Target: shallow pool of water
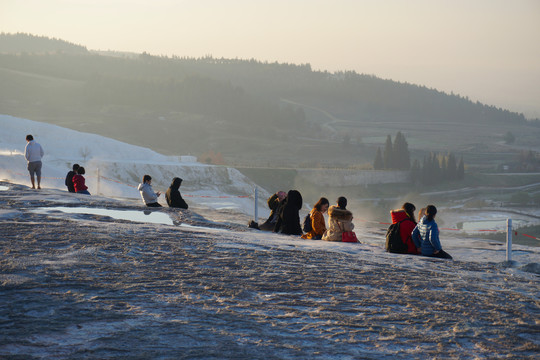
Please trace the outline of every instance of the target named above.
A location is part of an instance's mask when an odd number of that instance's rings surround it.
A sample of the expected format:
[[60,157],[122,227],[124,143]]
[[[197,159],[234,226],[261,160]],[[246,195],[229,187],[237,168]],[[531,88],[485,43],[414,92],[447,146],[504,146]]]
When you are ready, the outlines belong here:
[[0,186],[0,191],[5,191],[9,190],[9,187],[1,185]]
[[66,213],[85,214],[108,216],[115,219],[137,222],[153,223],[157,224],[174,225],[173,221],[168,214],[157,211],[143,210],[140,211],[136,210],[118,210],[99,208],[77,207],[46,207],[44,208],[36,209],[35,212],[44,213],[49,213],[54,211],[58,211]]
[[[502,219],[498,220],[490,220],[470,221],[458,223],[458,228],[467,231],[478,231],[489,230],[506,231],[506,219]],[[512,220],[512,227],[515,228],[525,226],[528,222],[524,220]]]
[[66,207],[60,206],[58,207],[45,207],[32,210],[34,212],[44,214],[56,211],[75,214],[85,214],[107,216],[116,219],[137,222],[170,225],[176,225],[181,227],[197,229],[213,229],[208,227],[196,226],[187,224],[183,224],[177,221],[173,221],[167,213],[163,213],[159,211],[146,209],[144,210],[118,210],[101,208],[79,207]]

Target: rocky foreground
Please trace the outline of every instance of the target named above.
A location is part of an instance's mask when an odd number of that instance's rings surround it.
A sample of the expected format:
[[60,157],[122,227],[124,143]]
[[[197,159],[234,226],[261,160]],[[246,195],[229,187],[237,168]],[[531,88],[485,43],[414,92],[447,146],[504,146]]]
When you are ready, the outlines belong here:
[[183,223],[207,226],[207,229],[137,223],[93,215],[42,214],[33,211],[38,207],[63,205],[120,207],[117,202],[49,191],[32,191],[23,186],[11,185],[9,191],[0,191],[0,349],[1,358],[62,358],[243,359],[357,359],[436,358],[476,359],[480,358],[533,359],[540,353],[540,289],[538,276],[513,270],[500,265],[437,260],[380,253],[360,244],[354,250],[328,251],[296,238],[251,231],[239,226],[210,222],[190,211],[176,213],[164,208]]

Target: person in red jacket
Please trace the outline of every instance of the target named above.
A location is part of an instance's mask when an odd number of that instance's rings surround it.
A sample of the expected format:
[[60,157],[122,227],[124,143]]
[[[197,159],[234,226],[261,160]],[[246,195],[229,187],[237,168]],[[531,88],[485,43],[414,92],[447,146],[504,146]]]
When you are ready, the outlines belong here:
[[89,188],[85,185],[85,178],[81,175],[85,175],[85,170],[82,166],[78,168],[77,173],[77,174],[73,176],[72,180],[74,185],[74,189],[76,193],[90,195],[90,194],[87,189]]
[[400,235],[403,242],[407,247],[407,254],[418,254],[420,253],[414,244],[411,236],[412,232],[416,226],[416,221],[414,216],[414,212],[417,208],[411,203],[405,202],[401,209],[391,210],[391,216],[393,225],[400,222]]

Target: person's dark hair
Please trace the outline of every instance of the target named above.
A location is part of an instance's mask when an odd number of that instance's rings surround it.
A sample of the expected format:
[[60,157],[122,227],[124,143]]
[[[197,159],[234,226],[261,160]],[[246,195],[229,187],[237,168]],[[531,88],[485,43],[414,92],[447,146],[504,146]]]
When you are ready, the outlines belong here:
[[286,200],[286,204],[283,206],[291,207],[295,208],[299,210],[302,208],[303,203],[303,199],[301,193],[297,190],[289,190],[287,194]]
[[407,214],[412,221],[416,222],[414,212],[416,209],[416,207],[411,203],[407,202],[402,205],[402,208]]
[[318,210],[319,211],[321,211],[321,207],[324,205],[329,204],[329,202],[327,198],[323,197],[322,196],[314,206],[314,208]]
[[170,186],[168,186],[172,189],[178,190],[182,182],[184,180],[178,177],[174,177],[172,181]]
[[345,210],[347,205],[347,199],[344,197],[342,196],[337,199],[337,201],[338,207]]
[[144,175],[142,180],[143,180],[142,182],[144,183],[153,179],[152,178],[150,175]]
[[77,174],[82,175],[86,174],[85,173],[85,168],[81,166],[77,169]]
[[32,141],[34,139],[32,135],[28,134],[26,137],[27,142],[28,141]]
[[434,217],[437,213],[437,208],[433,205],[428,205],[426,208],[426,216],[429,221],[432,221]]
[[72,168],[74,172],[75,170],[75,172],[79,169],[80,165],[78,164],[73,164]]

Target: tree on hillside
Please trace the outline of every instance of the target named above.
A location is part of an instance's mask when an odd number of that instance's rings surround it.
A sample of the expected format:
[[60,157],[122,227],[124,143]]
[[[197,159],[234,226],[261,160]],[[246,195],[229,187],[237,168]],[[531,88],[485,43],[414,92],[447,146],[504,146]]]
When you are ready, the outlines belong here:
[[511,144],[515,142],[515,136],[511,133],[513,132],[508,131],[503,137],[504,140],[506,144]]
[[412,183],[415,184],[419,183],[421,179],[421,171],[420,164],[418,160],[419,159],[415,159],[411,167],[411,172],[410,170],[411,175],[410,178]]
[[393,151],[392,140],[390,135],[388,135],[386,141],[385,148],[383,154],[383,158],[384,168],[387,169],[392,169],[394,165],[393,158]]
[[394,168],[401,170],[410,170],[410,156],[408,148],[408,144],[403,134],[399,130],[397,134],[396,134],[393,146],[393,162]]
[[79,149],[79,153],[83,159],[84,162],[86,162],[88,158],[91,154],[91,150],[88,146],[84,146]]
[[[408,144],[403,134],[399,130],[392,144],[392,140],[391,135],[387,135],[387,137],[384,150],[381,156],[379,146],[374,163],[374,169],[385,169],[410,170],[410,153],[408,149]],[[377,159],[380,155],[382,159]]]
[[457,170],[457,179],[459,180],[463,180],[464,178],[464,172],[465,174],[464,168],[464,164],[463,157],[461,157],[461,158],[458,165]]
[[432,159],[431,159],[433,175],[433,179],[436,183],[441,181],[442,180],[442,176],[441,165],[439,159],[439,157],[437,153],[432,153],[431,155]]
[[382,148],[378,147],[373,167],[376,170],[380,170],[384,168],[384,163],[382,155],[381,149]]
[[424,185],[432,185],[445,182],[459,180],[463,180],[464,176],[464,169],[463,158],[461,158],[459,165],[456,165],[456,159],[455,155],[451,153],[446,156],[435,153],[430,153],[429,155],[424,157],[422,168],[417,160],[415,160],[411,169],[411,179],[413,183],[418,183]]
[[224,159],[221,153],[217,151],[217,153],[212,150],[208,150],[210,151],[206,152],[199,157],[199,161],[203,162],[207,164],[220,165],[224,165]]
[[458,179],[457,168],[456,158],[455,158],[454,154],[450,153],[448,156],[446,163],[446,168],[447,178],[450,180],[456,180]]

